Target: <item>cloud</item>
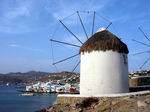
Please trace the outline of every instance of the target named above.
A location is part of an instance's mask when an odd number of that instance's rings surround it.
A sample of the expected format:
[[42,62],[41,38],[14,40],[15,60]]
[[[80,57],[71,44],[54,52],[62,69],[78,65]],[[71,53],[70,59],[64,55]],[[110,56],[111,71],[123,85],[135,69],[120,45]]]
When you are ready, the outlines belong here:
[[[72,1],[71,0],[66,2],[65,2],[61,0],[57,0],[57,2],[51,1],[47,1],[47,6],[45,7],[52,15],[56,20],[62,19],[67,16],[68,16],[77,11],[100,11],[106,8],[106,4],[108,3],[108,0],[103,1],[101,0],[102,1],[97,0],[93,1],[89,0],[85,0],[79,1],[80,0]],[[98,3],[101,2],[101,4]],[[74,19],[76,19],[75,17]]]
[[41,49],[35,48],[24,46],[23,46],[16,44],[10,44],[7,46],[14,48],[19,48],[25,50],[38,52],[45,52]]
[[[0,32],[8,33],[13,34],[18,34],[23,33],[30,32],[30,28],[26,26],[20,25],[22,24],[18,25],[16,23],[16,26],[15,26],[10,23],[10,25],[1,25],[0,28]],[[14,27],[15,27],[15,28],[14,29]],[[33,31],[33,30],[32,29],[32,31]]]
[[[44,0],[46,1],[40,0],[38,2],[35,0],[26,1],[20,0],[22,1],[17,0],[12,2],[8,1],[2,2],[2,6],[4,7],[0,7],[0,32],[17,34],[40,30],[45,28],[47,29],[53,26],[52,24],[56,24],[56,20],[62,19],[67,16],[75,12],[76,11],[82,11],[93,10],[100,11],[106,8],[106,2],[107,4],[108,0],[103,1],[101,0],[100,1],[96,0],[94,1],[88,0],[78,1],[80,0],[74,1],[70,0],[65,2],[61,0]],[[41,25],[43,25],[43,19],[48,18],[46,17],[50,16],[50,21],[52,21],[51,25],[49,24],[44,23],[44,27],[38,26],[39,27],[34,27],[40,24]],[[66,21],[64,21],[68,23],[69,26],[70,24],[74,25],[75,23],[74,21],[78,19],[77,15],[76,15]],[[43,14],[41,17],[41,11],[45,13],[43,17]],[[101,2],[101,4],[97,4],[100,2]],[[48,14],[49,11],[49,16]]]
[[118,15],[120,16],[114,17],[111,18],[112,22],[116,22],[125,23],[131,21],[129,22],[134,21],[134,22],[137,21],[139,22],[149,20],[144,17],[148,15],[145,13],[134,14],[130,13],[126,13],[126,14],[121,15],[123,14]]
[[[24,33],[33,31],[38,28],[40,27],[34,27],[38,25],[37,23],[36,23],[39,18],[37,17],[39,17],[38,13],[39,11],[37,10],[39,10],[38,6],[35,5],[39,3],[37,3],[33,0],[27,1],[19,0],[21,1],[14,1],[12,2],[8,1],[2,2],[1,8],[0,6],[0,32],[16,34]],[[39,21],[38,23],[40,23]]]
[[7,46],[12,47],[18,47],[18,45],[16,44],[10,44]]
[[34,8],[33,3],[32,1],[19,1],[9,2],[5,1],[4,3],[6,4],[2,4],[5,6],[2,8],[1,14],[2,12],[2,18],[11,20],[14,19],[18,18],[19,17],[26,16],[30,16],[33,8]]
[[27,6],[22,5],[18,7],[15,7],[15,8],[11,10],[10,8],[8,12],[7,10],[7,13],[5,13],[4,17],[8,19],[14,19],[18,17],[25,16],[29,16],[30,15],[30,11],[29,8],[25,7]]

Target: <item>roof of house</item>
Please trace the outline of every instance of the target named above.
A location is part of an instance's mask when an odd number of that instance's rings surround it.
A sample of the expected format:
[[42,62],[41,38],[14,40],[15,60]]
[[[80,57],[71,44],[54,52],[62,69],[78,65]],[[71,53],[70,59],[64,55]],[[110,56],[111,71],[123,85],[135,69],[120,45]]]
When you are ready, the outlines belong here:
[[107,30],[104,30],[100,31],[96,33],[92,36],[82,45],[80,49],[80,53],[83,52],[83,53],[85,52],[100,51],[106,51],[110,50],[115,51],[120,53],[124,53],[128,54],[129,52],[127,45],[124,43],[116,36]]

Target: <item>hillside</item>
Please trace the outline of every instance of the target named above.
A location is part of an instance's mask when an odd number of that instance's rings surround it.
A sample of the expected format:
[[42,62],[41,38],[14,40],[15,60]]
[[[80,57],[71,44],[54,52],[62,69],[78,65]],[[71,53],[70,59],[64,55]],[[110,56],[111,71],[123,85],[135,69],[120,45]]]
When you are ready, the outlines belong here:
[[60,80],[64,78],[64,77],[68,78],[72,76],[73,75],[78,75],[75,73],[68,72],[64,71],[66,72],[52,73],[45,72],[35,71],[30,71],[25,73],[17,72],[15,73],[11,72],[13,73],[4,74],[0,74],[0,84],[13,83],[11,84],[26,83],[33,83],[39,81],[46,82],[44,81],[53,80]]

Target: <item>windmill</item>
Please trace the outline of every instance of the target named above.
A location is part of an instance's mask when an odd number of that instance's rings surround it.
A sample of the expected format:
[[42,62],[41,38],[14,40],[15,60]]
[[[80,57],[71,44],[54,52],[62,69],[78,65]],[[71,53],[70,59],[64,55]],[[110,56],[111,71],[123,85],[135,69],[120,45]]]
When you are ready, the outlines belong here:
[[[148,42],[150,42],[150,39],[149,38],[143,30],[142,28],[138,27],[139,30],[143,35]],[[138,40],[132,39],[133,41],[137,43],[145,46],[150,47],[150,44],[148,44],[144,42]],[[146,53],[150,53],[150,50],[145,50],[147,51],[144,51],[133,54],[133,56],[138,55],[140,55]],[[147,64],[150,59],[150,57],[148,57],[140,67],[141,70],[143,68],[145,64]]]
[[[104,17],[98,14],[97,12],[93,11],[76,11],[76,12],[60,20],[59,21],[58,26],[51,37],[50,42],[51,40],[52,62],[53,60],[52,64],[58,71],[58,65],[65,62],[66,61],[76,58],[78,58],[78,61],[75,61],[75,65],[72,67],[71,72],[74,72],[80,64],[80,60],[79,57],[80,53],[79,52],[80,48],[84,43],[86,41],[94,34],[99,27],[105,27],[107,30],[112,24],[113,23]],[[76,50],[75,51],[73,55],[67,54],[70,55],[68,56],[63,56],[61,57],[61,55],[64,55],[68,53],[65,52],[63,54],[57,54],[56,52],[62,51],[64,50],[59,50],[59,48],[62,49],[66,47],[66,46],[73,47],[71,48]],[[71,39],[75,40],[73,41],[69,41],[69,42],[64,38],[62,39],[60,35],[58,36],[57,37],[57,33],[59,33],[66,32],[68,37]],[[76,23],[79,25],[75,28],[72,28],[72,24],[67,24],[67,22],[65,24],[65,21],[70,21],[69,20],[69,19],[74,25],[76,21]],[[63,46],[60,47],[60,45],[57,50],[54,50],[58,44]],[[54,55],[54,51],[57,55],[58,56],[60,56],[59,58],[56,58],[56,55]],[[76,34],[80,33],[81,35],[81,31],[83,35],[81,36]],[[98,26],[97,22],[100,22],[101,25]],[[60,31],[57,30],[61,27],[61,29],[64,29]],[[61,34],[63,35],[65,33]],[[59,37],[58,38],[58,39],[55,38]],[[68,35],[69,33],[69,37]],[[62,66],[64,66],[63,64]],[[99,21],[100,20],[102,21]],[[103,24],[104,23],[106,24]],[[78,31],[75,31],[76,30]]]
[[[63,20],[59,20],[59,22],[64,29],[70,34],[72,38],[76,40],[76,42],[67,42],[67,39],[63,38],[60,38],[65,35],[62,35],[58,34],[58,39],[62,39],[63,40],[59,40],[52,38],[50,39],[51,43],[63,44],[64,45],[77,48],[76,52],[73,53],[75,54],[62,59],[56,58],[59,60],[53,61],[52,65],[53,64],[57,69],[56,65],[60,64],[68,60],[75,59],[73,58],[78,57],[78,61],[69,61],[75,63],[76,63],[73,68],[71,72],[74,72],[80,64],[80,94],[83,95],[90,95],[107,94],[129,92],[128,77],[128,53],[129,53],[127,45],[121,41],[121,39],[114,34],[107,30],[111,26],[113,25],[111,24],[113,23],[101,16],[101,18],[108,22],[106,23],[108,24],[100,26],[98,23],[97,25],[96,20],[97,14],[94,10],[94,12],[87,11],[89,12],[81,12],[77,11],[75,14],[78,19],[80,26],[74,28],[73,26],[72,30],[68,27],[73,25],[74,24],[67,25],[69,26],[66,25]],[[83,32],[85,36],[79,36],[73,31],[78,30]],[[81,13],[87,14],[91,14],[93,19],[85,17],[81,16]],[[61,57],[72,52],[63,52],[56,55]],[[53,51],[63,51],[64,46],[60,47],[57,47],[62,50],[53,50],[53,46],[52,49],[52,55],[54,59]],[[90,25],[85,24],[85,21],[82,20],[85,19]],[[65,66],[69,65],[70,67],[70,62],[69,64],[63,65],[61,66]],[[75,19],[73,19],[73,23],[75,22]],[[89,22],[90,19],[93,22]],[[96,32],[95,29],[99,29]],[[71,17],[74,15],[72,13]],[[70,17],[69,15],[67,18]],[[70,50],[73,51],[73,49]],[[102,21],[101,24],[103,23]],[[60,32],[62,31],[61,29]],[[55,48],[58,46],[54,47]]]

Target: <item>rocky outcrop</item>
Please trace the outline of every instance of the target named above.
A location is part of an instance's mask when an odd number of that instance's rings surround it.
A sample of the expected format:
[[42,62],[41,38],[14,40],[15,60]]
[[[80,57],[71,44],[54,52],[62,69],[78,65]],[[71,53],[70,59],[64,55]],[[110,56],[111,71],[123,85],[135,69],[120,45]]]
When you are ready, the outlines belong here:
[[53,106],[46,109],[40,112],[149,112],[150,108],[150,93],[145,93],[147,94],[141,94],[131,95],[115,97],[64,97],[58,97],[57,102],[57,104],[53,105]]

